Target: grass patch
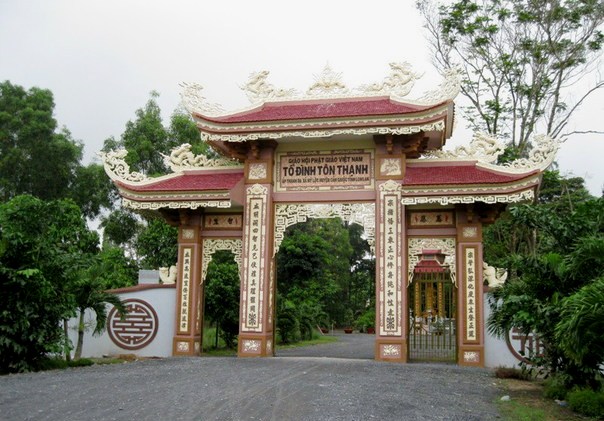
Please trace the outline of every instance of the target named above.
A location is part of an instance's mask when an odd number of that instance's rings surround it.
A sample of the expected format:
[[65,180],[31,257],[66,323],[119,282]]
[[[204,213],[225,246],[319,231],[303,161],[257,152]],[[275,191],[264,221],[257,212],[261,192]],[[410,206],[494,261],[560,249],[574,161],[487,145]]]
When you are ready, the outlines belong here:
[[235,349],[223,348],[210,348],[212,349],[205,350],[205,348],[201,356],[222,357],[230,357],[238,355],[237,354],[237,350]]
[[334,336],[321,336],[311,340],[301,341],[293,343],[287,344],[278,344],[276,348],[278,349],[287,349],[303,347],[307,346],[311,346],[329,343],[337,342],[338,338]]
[[498,408],[503,420],[515,421],[519,420],[542,421],[584,421],[588,419],[572,411],[567,407],[563,407],[559,405],[552,399],[548,399],[543,396],[543,383],[539,381],[528,381],[506,378],[497,381],[501,391],[500,396],[509,395],[511,399],[510,401],[502,401],[497,399]]

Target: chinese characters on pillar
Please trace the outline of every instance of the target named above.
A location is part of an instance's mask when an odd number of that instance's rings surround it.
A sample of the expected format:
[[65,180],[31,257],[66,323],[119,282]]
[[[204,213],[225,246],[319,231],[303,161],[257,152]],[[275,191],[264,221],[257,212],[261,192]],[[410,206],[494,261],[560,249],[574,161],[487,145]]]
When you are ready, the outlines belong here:
[[263,285],[265,267],[264,262],[264,254],[266,231],[265,215],[266,199],[266,189],[259,185],[253,185],[248,191],[247,209],[245,231],[246,244],[244,252],[244,281],[246,284],[244,289],[243,328],[247,331],[262,331]]
[[189,315],[189,301],[190,293],[191,271],[191,260],[192,248],[183,248],[183,267],[181,297],[179,331],[184,332],[188,331]]
[[466,284],[465,292],[466,306],[466,340],[471,341],[477,340],[476,327],[476,284],[475,261],[475,248],[466,248],[465,252]]
[[400,242],[401,233],[400,202],[400,183],[389,181],[380,186],[382,205],[382,230],[380,244],[381,251],[380,290],[380,300],[381,312],[380,335],[402,335],[400,318],[401,300],[401,276],[402,272]]

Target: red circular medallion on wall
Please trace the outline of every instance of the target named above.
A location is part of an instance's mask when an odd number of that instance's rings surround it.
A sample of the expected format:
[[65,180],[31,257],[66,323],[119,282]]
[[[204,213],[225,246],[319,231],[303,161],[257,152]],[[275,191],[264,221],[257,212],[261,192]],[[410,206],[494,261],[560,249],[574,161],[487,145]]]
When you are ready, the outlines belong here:
[[512,328],[506,336],[506,342],[509,350],[519,361],[531,364],[530,357],[539,357],[543,356],[543,346],[538,336],[532,333],[527,335],[523,333],[517,328]]
[[152,342],[157,333],[158,327],[158,317],[152,306],[143,300],[135,299],[128,299],[123,301],[128,312],[123,319],[115,307],[112,308],[108,315],[107,326],[108,333],[112,341],[121,348],[129,350],[135,350],[143,348]]

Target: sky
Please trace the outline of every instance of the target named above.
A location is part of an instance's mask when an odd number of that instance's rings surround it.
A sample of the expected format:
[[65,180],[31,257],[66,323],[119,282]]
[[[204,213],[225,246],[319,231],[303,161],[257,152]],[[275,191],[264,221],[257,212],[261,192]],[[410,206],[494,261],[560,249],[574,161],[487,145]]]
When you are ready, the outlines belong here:
[[[305,92],[326,64],[340,74],[349,88],[382,80],[388,74],[388,63],[407,61],[424,75],[408,97],[418,98],[442,80],[431,63],[431,54],[420,17],[412,0],[385,1],[331,0],[294,2],[259,0],[255,1],[143,0],[0,0],[0,79],[29,88],[34,86],[52,90],[55,101],[55,119],[84,144],[85,162],[90,162],[109,136],[120,137],[128,121],[135,119],[135,111],[144,106],[153,90],[160,94],[158,101],[166,121],[179,104],[180,82],[195,82],[204,86],[204,95],[211,102],[220,103],[229,111],[250,105],[241,87],[252,72],[266,70],[270,71],[269,82],[280,88],[294,88]],[[561,147],[557,160],[561,173],[584,177],[591,193],[599,196],[604,186],[604,135],[572,135]],[[604,130],[604,92],[599,92],[586,102],[568,127],[572,130]],[[469,143],[472,134],[460,120],[446,148]]]

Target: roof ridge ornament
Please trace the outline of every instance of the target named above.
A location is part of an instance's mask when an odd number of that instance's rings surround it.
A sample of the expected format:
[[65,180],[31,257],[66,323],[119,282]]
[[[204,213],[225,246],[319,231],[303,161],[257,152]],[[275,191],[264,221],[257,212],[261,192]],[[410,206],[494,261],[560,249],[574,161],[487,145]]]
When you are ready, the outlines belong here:
[[128,152],[126,149],[121,149],[116,151],[100,152],[98,154],[102,159],[105,171],[112,180],[117,181],[136,183],[140,183],[148,180],[147,176],[139,172],[130,172],[130,169],[124,158],[127,156]]
[[207,102],[205,97],[201,93],[203,89],[203,86],[197,83],[182,82],[179,84],[183,89],[181,96],[181,102],[185,108],[190,113],[197,112],[209,116],[217,116],[225,112],[224,108],[220,104]]
[[186,143],[172,149],[169,156],[164,154],[159,154],[164,158],[164,162],[166,166],[170,167],[173,172],[180,172],[186,170],[205,168],[229,167],[240,166],[238,163],[232,160],[224,158],[213,159],[201,154],[196,156],[191,150],[192,145]]
[[461,69],[455,67],[451,67],[443,71],[444,79],[438,87],[438,88],[427,92],[416,101],[422,103],[432,104],[454,99],[459,93],[461,89]]
[[[327,63],[320,73],[314,75],[314,82],[305,92],[301,93],[292,88],[288,89],[277,88],[272,84],[268,82],[269,71],[264,70],[251,73],[246,83],[241,87],[252,105],[237,111],[243,112],[254,108],[266,101],[286,101],[343,98],[363,98],[379,96],[390,96],[396,99],[406,97],[411,91],[416,81],[422,77],[423,73],[414,72],[412,66],[406,61],[389,63],[390,72],[382,81],[369,84],[364,84],[352,89],[348,88],[342,80],[342,73],[335,72]],[[418,99],[409,99],[408,102],[420,105],[435,105],[455,98],[460,91],[461,78],[459,69],[452,68],[444,71],[444,79],[440,84],[438,88],[427,92]],[[219,104],[207,102],[206,98],[201,94],[203,87],[196,83],[183,83],[179,84],[184,88],[181,94],[181,100],[186,109],[191,113],[195,112],[211,118],[228,114]]]
[[314,75],[315,82],[310,86],[306,92],[307,96],[314,97],[336,97],[349,95],[350,91],[342,81],[342,73],[337,73],[332,70],[328,63],[327,63],[319,75]]
[[240,87],[246,94],[251,103],[255,103],[262,102],[268,99],[293,97],[299,94],[295,89],[277,89],[271,84],[266,81],[270,72],[265,70],[257,72],[252,72],[249,77],[245,85]]
[[504,164],[497,164],[497,159],[505,151],[505,144],[495,137],[485,133],[477,132],[474,135],[468,146],[459,146],[452,151],[431,151],[422,157],[427,160],[435,159],[446,160],[475,160],[479,162],[482,167],[500,170],[510,173],[523,173],[535,170],[543,171],[549,167],[553,162],[562,141],[543,134],[533,136],[531,143],[532,147],[526,158],[520,158]]
[[382,82],[365,85],[361,85],[358,89],[360,91],[368,94],[381,95],[393,95],[400,98],[407,96],[410,92],[415,84],[415,81],[421,78],[424,73],[419,73],[413,72],[411,64],[405,61],[403,62],[393,62],[389,63],[391,70],[390,74],[384,78]]

